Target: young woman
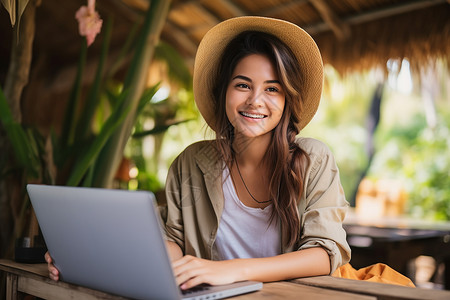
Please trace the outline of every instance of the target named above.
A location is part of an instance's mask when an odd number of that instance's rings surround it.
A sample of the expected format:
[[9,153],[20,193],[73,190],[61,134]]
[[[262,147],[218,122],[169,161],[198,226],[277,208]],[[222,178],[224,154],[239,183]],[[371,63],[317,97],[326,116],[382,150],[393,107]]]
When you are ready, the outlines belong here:
[[324,144],[316,140],[296,137],[300,130],[311,120],[318,106],[322,90],[323,72],[322,60],[316,45],[310,36],[294,24],[279,20],[259,17],[241,17],[222,22],[207,33],[200,44],[196,57],[194,71],[194,94],[197,105],[207,123],[216,133],[216,140],[199,142],[188,147],[172,164],[166,183],[168,210],[166,234],[178,283],[185,289],[201,283],[220,284],[243,280],[272,281],[307,276],[329,274],[350,259],[350,252],[342,225],[347,205],[340,182],[338,169],[331,153]]
[[[194,94],[197,105],[206,122],[216,133],[216,140],[195,143],[184,150],[171,165],[166,182],[167,214],[165,229],[168,248],[177,281],[184,290],[201,283],[222,284],[245,280],[272,281],[308,276],[329,274],[350,260],[350,251],[342,224],[348,206],[340,183],[339,172],[332,154],[324,144],[314,139],[298,137],[299,132],[314,116],[320,100],[323,80],[323,67],[320,54],[314,40],[299,27],[286,21],[261,17],[239,17],[222,22],[210,30],[201,41],[196,57],[194,71]],[[58,279],[58,272],[46,254],[51,278]]]

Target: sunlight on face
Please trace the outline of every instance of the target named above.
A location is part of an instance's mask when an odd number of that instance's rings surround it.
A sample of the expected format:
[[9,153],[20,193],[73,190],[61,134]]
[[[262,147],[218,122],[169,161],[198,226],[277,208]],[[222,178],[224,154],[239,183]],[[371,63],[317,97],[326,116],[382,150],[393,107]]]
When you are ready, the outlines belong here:
[[236,136],[241,135],[247,137],[261,137],[266,136],[270,138],[270,133],[277,125],[281,119],[285,103],[285,93],[279,79],[275,68],[271,61],[264,55],[257,54],[253,54],[244,58],[237,64],[227,88],[226,101],[226,113],[230,122],[234,127]]

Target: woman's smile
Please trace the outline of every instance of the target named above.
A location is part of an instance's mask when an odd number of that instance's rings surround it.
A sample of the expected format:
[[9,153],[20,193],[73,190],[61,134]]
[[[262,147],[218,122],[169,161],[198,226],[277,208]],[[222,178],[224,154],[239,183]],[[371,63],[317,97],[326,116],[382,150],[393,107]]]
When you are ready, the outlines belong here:
[[253,119],[262,119],[266,117],[267,117],[267,115],[255,113],[240,111],[242,112],[239,112],[242,116]]

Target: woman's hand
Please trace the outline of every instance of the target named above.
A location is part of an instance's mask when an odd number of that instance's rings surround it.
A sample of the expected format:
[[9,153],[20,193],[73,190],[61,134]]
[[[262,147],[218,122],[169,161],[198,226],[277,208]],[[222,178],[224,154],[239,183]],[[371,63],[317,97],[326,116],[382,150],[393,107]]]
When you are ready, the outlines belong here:
[[49,277],[53,280],[58,281],[59,279],[59,271],[53,264],[53,262],[49,252],[46,252],[45,255],[45,259],[48,265]]
[[239,269],[237,265],[237,260],[213,261],[199,258],[189,255],[187,255],[173,262],[173,268],[177,283],[183,289],[188,289],[202,283],[205,283],[213,285],[227,284],[235,282],[240,280],[239,275]]

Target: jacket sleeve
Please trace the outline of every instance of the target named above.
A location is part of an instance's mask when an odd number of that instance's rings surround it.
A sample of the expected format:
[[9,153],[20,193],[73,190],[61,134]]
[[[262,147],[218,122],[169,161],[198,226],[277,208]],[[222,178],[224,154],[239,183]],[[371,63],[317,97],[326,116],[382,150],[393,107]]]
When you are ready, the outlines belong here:
[[331,274],[339,267],[350,260],[351,251],[346,239],[346,233],[342,225],[348,206],[340,181],[338,168],[331,152],[325,144],[315,140],[308,139],[310,144],[305,150],[309,152],[310,164],[306,174],[304,191],[302,199],[303,203],[304,211],[300,216],[302,229],[299,244],[299,250],[319,246],[325,249],[329,255]]
[[166,240],[174,242],[178,244],[184,253],[184,231],[182,214],[181,205],[181,182],[182,178],[178,175],[181,174],[181,160],[179,155],[174,161],[170,167],[168,173],[166,181],[165,191],[167,203],[167,215],[166,222],[164,228],[165,236]]

